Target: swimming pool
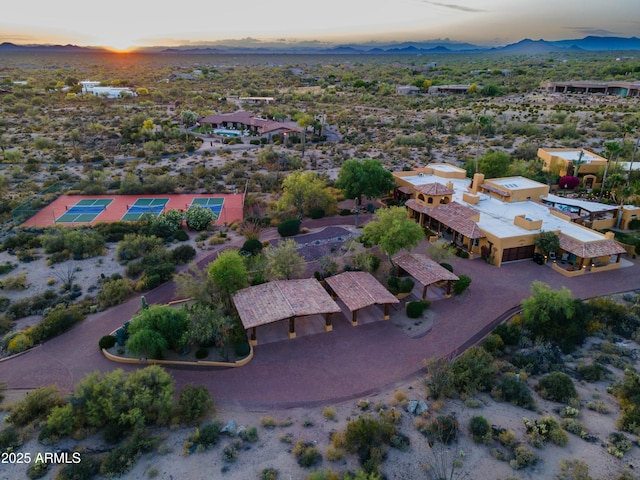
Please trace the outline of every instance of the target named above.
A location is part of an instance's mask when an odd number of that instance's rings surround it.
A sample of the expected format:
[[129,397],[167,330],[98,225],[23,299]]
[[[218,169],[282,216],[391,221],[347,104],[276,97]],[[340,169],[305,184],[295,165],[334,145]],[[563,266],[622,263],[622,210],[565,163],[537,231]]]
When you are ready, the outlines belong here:
[[215,134],[227,136],[232,137],[238,137],[242,136],[242,132],[236,130],[220,129],[214,129],[213,132]]

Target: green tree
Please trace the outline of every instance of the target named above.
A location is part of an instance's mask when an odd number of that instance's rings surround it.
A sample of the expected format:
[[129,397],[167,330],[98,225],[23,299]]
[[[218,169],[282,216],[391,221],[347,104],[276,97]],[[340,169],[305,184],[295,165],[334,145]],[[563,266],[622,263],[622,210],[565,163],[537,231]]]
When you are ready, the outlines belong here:
[[181,119],[182,123],[188,126],[192,126],[193,125],[197,122],[198,118],[198,114],[195,112],[191,110],[183,110],[181,113]]
[[484,174],[486,178],[500,178],[508,175],[511,161],[511,157],[506,152],[497,150],[489,150],[479,159],[478,166],[479,171]]
[[391,207],[377,210],[374,216],[374,220],[368,223],[364,228],[363,232],[365,241],[380,247],[381,251],[387,254],[393,266],[392,257],[401,250],[416,247],[424,237],[424,231],[417,223],[408,218],[406,207]]
[[205,304],[215,304],[219,299],[217,289],[207,271],[199,268],[192,264],[186,270],[179,273],[174,277],[179,297],[193,299],[196,303]]
[[305,172],[301,171],[297,171],[292,173],[285,178],[282,184],[283,193],[278,202],[278,208],[283,209],[291,207],[295,207],[300,219],[303,214],[309,215],[312,209],[319,208],[327,212],[334,209],[336,202],[330,191],[323,180],[319,178],[318,173],[309,171]]
[[298,277],[303,273],[306,265],[304,258],[298,252],[298,245],[296,241],[292,239],[288,239],[279,243],[276,245],[272,245],[263,251],[266,261],[266,269],[268,277],[272,280],[284,279],[289,280],[293,278]]
[[188,326],[183,335],[182,344],[189,345],[196,343],[202,345],[207,345],[214,344],[219,347],[224,347],[228,342],[233,325],[233,319],[224,315],[216,306],[197,303],[188,308]]
[[535,246],[542,254],[546,256],[550,253],[557,253],[560,247],[559,237],[557,233],[553,231],[545,231],[547,232],[542,232],[536,236],[534,242]]
[[[159,333],[166,341],[167,348],[175,349],[183,345],[182,340],[188,325],[188,317],[186,308],[177,309],[169,306],[159,305],[153,305],[148,308],[144,309],[137,315],[132,318],[129,327],[130,341],[135,337],[138,332],[149,330]],[[144,339],[152,339],[151,335],[145,334]],[[126,346],[129,348],[129,341]]]
[[227,250],[220,253],[216,259],[208,267],[208,274],[213,284],[220,294],[227,307],[231,310],[232,304],[231,297],[234,293],[248,285],[248,272],[242,257],[237,250]]
[[343,163],[336,182],[336,187],[342,190],[346,198],[357,198],[360,204],[362,200],[362,195],[369,199],[374,198],[389,192],[395,188],[395,183],[393,179],[393,175],[383,167],[381,162],[377,160],[371,159],[360,160],[356,159],[350,159]]
[[185,215],[185,219],[188,226],[190,228],[197,231],[203,231],[213,222],[217,219],[215,214],[208,208],[198,205],[192,205],[187,211]]
[[587,326],[591,317],[588,307],[579,299],[573,298],[571,291],[565,287],[560,290],[552,290],[550,286],[540,281],[534,281],[531,286],[531,296],[523,301],[522,306],[524,320],[523,325],[535,337],[555,343],[566,353],[571,351],[584,340],[587,335]]

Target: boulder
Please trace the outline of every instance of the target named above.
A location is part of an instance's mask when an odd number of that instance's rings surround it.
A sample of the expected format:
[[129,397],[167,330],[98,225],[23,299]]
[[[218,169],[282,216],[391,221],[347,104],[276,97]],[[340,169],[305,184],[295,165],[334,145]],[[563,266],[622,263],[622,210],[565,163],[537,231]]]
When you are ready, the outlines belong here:
[[221,434],[227,434],[227,435],[231,436],[235,435],[237,426],[236,421],[230,420],[220,431]]

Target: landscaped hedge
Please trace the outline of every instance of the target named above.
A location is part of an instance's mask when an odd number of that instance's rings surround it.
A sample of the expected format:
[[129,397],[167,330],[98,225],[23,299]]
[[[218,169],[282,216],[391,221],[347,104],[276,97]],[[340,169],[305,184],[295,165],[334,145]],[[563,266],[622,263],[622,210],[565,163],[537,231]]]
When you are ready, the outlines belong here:
[[286,220],[279,225],[277,229],[279,234],[283,237],[293,236],[298,234],[300,232],[300,228],[301,222],[297,219],[290,219]]
[[411,302],[408,302],[406,306],[407,314],[408,318],[417,318],[421,317],[423,313],[426,306],[422,301],[415,301]]

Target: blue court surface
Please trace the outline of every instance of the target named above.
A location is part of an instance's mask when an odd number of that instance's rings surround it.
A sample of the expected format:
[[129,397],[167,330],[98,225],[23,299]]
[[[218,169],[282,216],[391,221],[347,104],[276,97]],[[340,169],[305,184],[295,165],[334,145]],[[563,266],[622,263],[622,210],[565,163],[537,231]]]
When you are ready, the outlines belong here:
[[84,199],[79,201],[74,206],[65,206],[66,210],[65,213],[56,219],[56,223],[85,223],[92,222],[99,215],[103,212],[112,201],[112,199]]
[[122,220],[127,221],[136,221],[146,215],[150,215],[157,216],[162,212],[169,199],[165,198],[140,198],[132,205],[128,206],[127,212],[123,215]]

